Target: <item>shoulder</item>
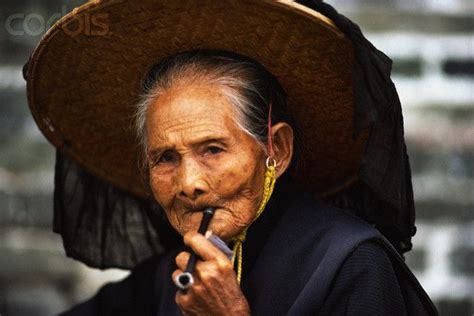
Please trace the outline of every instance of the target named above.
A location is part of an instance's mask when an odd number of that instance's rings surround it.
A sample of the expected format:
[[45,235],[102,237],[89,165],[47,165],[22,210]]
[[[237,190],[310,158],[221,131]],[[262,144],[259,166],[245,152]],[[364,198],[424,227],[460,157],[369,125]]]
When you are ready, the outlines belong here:
[[[364,309],[385,310],[381,313],[374,312],[373,314],[390,315],[389,308],[411,311],[420,311],[420,315],[427,315],[426,311],[431,309],[430,300],[400,256],[387,239],[374,227],[367,222],[348,211],[331,206],[306,194],[300,196],[290,207],[290,216],[286,216],[285,224],[292,227],[285,232],[301,245],[300,257],[305,258],[301,263],[301,268],[308,281],[301,293],[301,297],[305,299],[311,297],[311,306],[325,306],[327,313],[321,314],[339,314],[337,310],[327,309],[331,307],[337,307],[347,311],[348,305],[352,311],[359,311],[363,314],[370,315],[372,313],[362,313]],[[316,292],[319,296],[318,301],[314,299]],[[290,248],[289,252],[294,253],[294,249]],[[374,301],[378,302],[382,305],[376,305]]]
[[398,282],[395,273],[395,269],[385,246],[380,241],[372,240],[366,240],[356,246],[350,254],[346,257],[339,270],[336,277],[336,283],[343,283],[347,280],[352,280],[355,284],[353,285],[361,286],[361,282],[370,286],[374,290],[376,290],[382,286],[391,284],[395,286]]
[[437,315],[436,310],[431,301],[404,263],[398,260],[398,254],[394,254],[390,248],[381,240],[368,240],[357,245],[340,266],[332,284],[322,310],[323,314],[366,315]]
[[[327,267],[332,275],[345,259],[356,247],[364,241],[377,238],[383,238],[379,231],[366,222],[347,211],[333,206],[314,198],[309,193],[299,193],[292,201],[286,205],[287,209],[278,224],[274,232],[275,238],[270,240],[275,246],[277,254],[297,255],[307,259],[300,263],[308,274],[318,267],[323,266]],[[294,247],[297,242],[298,248]]]
[[356,315],[360,314],[369,315],[406,315],[406,309],[398,280],[388,254],[382,245],[374,241],[364,241],[359,245],[349,254],[341,265],[331,285],[327,298],[324,303],[322,309],[323,314],[333,314]]
[[286,214],[285,223],[294,230],[305,234],[304,238],[319,244],[324,244],[328,249],[333,247],[346,249],[347,253],[363,241],[374,238],[383,238],[380,232],[374,227],[364,220],[348,211],[329,204],[321,200],[314,198],[309,193],[301,193],[295,201],[289,206],[290,210]]

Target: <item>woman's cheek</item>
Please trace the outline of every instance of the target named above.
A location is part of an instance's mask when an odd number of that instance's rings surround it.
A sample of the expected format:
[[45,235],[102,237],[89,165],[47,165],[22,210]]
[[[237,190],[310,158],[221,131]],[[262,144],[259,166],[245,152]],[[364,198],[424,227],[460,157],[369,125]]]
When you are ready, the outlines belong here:
[[228,172],[222,172],[213,174],[214,179],[212,188],[215,194],[219,196],[224,198],[228,198],[232,196],[235,192],[236,187],[239,185],[239,181],[238,177],[235,172],[231,172],[227,171]]
[[155,200],[164,208],[167,209],[171,206],[173,199],[173,186],[171,177],[161,176],[156,176],[150,175],[150,183]]
[[[253,182],[253,179],[257,174],[255,166],[249,163],[242,163],[238,159],[234,159],[224,164],[217,166],[211,170],[208,175],[213,181],[212,190],[218,195],[223,198],[234,198],[236,194],[237,194],[245,188],[250,186],[248,185]],[[244,161],[246,157],[242,157]]]

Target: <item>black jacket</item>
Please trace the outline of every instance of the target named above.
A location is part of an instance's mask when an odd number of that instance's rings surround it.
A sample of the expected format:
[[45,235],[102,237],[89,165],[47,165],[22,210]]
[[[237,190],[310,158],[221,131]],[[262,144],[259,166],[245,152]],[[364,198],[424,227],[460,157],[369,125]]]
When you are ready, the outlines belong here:
[[[347,211],[332,207],[314,199],[307,193],[277,193],[278,198],[272,197],[272,201],[259,219],[250,227],[247,239],[244,245],[242,290],[248,301],[253,315],[437,315],[434,305],[408,268],[402,258],[380,232],[364,221]],[[176,289],[171,280],[171,273],[175,270],[174,259],[178,250],[150,259],[135,269],[125,280],[104,286],[95,297],[63,314],[66,315],[180,315],[179,309],[175,303]]]

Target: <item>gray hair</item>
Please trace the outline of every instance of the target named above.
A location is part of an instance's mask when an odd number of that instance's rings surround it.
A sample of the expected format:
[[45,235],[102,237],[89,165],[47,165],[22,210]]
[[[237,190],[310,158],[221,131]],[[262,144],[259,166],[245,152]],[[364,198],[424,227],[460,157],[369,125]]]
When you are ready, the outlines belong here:
[[261,130],[267,126],[267,112],[255,103],[255,98],[265,101],[259,90],[259,88],[252,79],[254,70],[248,61],[237,61],[231,58],[223,56],[204,57],[198,54],[196,55],[178,56],[168,63],[165,71],[159,67],[151,70],[143,86],[144,92],[135,107],[135,120],[137,136],[145,158],[142,163],[146,163],[146,157],[148,142],[146,127],[146,113],[150,104],[157,99],[166,91],[172,87],[183,86],[195,83],[213,85],[219,88],[233,106],[236,112],[235,123],[245,132],[261,145],[262,149],[266,152],[266,131]]

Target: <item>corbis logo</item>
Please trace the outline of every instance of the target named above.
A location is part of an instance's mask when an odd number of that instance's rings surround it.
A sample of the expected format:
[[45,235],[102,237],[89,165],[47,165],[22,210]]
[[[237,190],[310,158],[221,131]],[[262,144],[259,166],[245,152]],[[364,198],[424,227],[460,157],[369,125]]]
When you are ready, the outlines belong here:
[[[62,6],[61,13],[55,13],[48,17],[35,13],[26,14],[22,13],[16,13],[9,15],[5,21],[5,27],[8,33],[14,36],[22,36],[26,35],[33,36],[37,36],[42,34],[52,26],[58,20],[66,14],[67,10],[65,6]],[[81,34],[89,36],[101,36],[109,34],[108,14],[100,14],[86,12],[75,16],[66,24],[64,24],[62,28],[65,34],[73,37]]]

